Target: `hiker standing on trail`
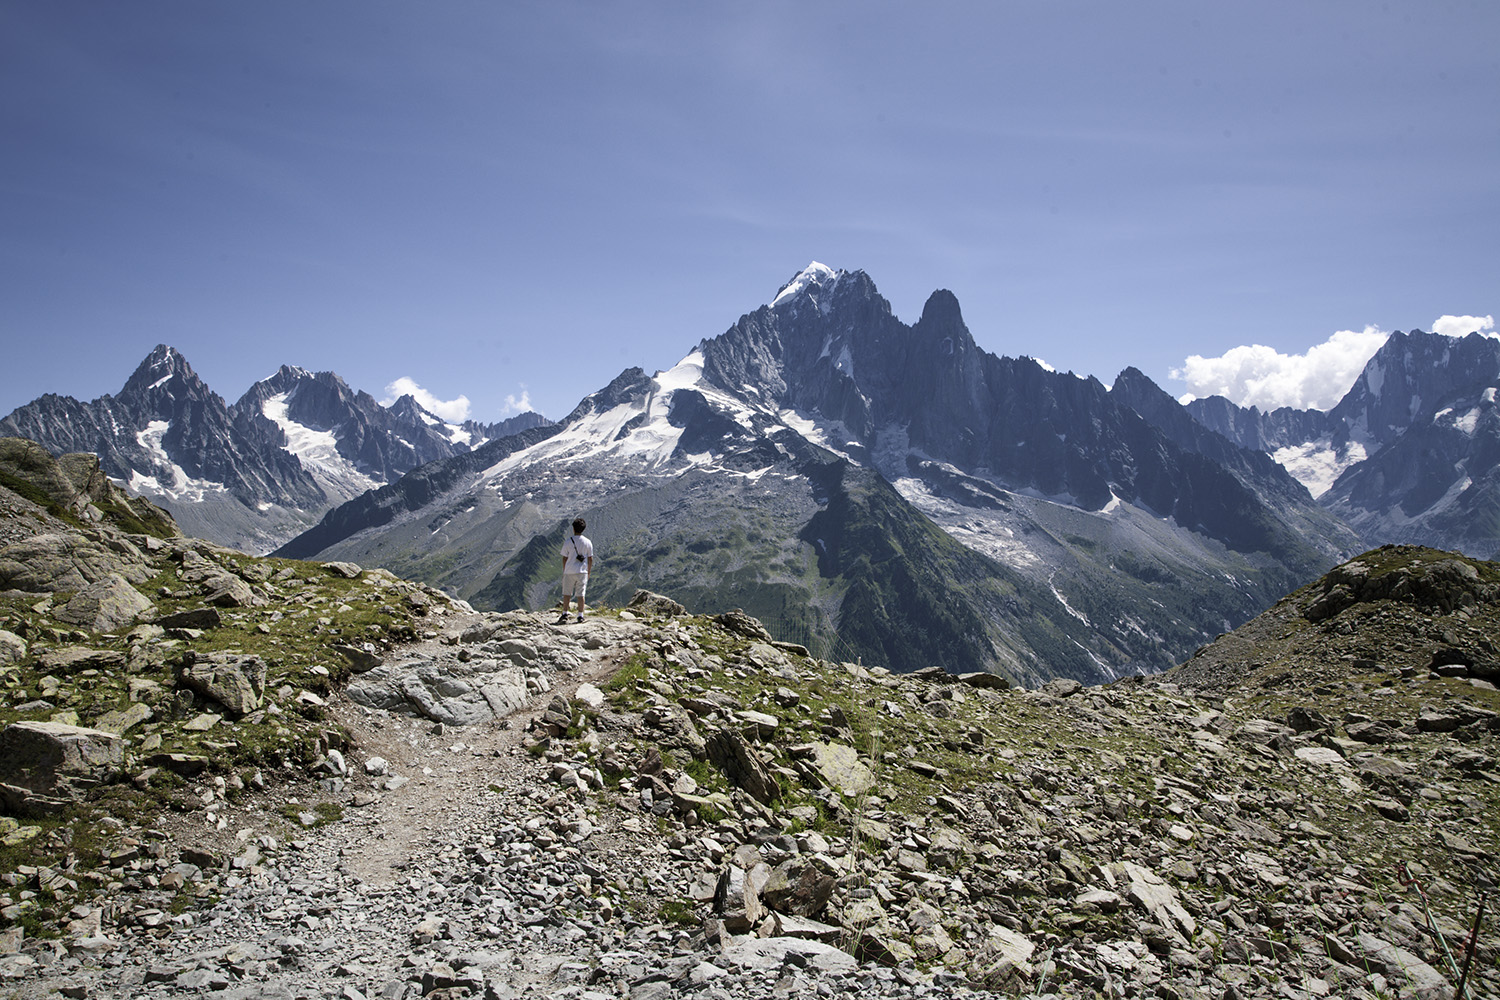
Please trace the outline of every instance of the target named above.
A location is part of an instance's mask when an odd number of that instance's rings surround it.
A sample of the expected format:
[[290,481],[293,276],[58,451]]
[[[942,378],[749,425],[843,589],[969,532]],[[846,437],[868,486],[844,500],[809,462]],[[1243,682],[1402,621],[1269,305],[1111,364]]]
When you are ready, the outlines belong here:
[[583,533],[587,523],[580,517],[572,522],[573,534],[563,543],[562,550],[563,569],[561,614],[556,624],[567,622],[571,598],[576,594],[578,604],[576,621],[582,622],[585,608],[585,594],[588,577],[593,561],[593,544]]

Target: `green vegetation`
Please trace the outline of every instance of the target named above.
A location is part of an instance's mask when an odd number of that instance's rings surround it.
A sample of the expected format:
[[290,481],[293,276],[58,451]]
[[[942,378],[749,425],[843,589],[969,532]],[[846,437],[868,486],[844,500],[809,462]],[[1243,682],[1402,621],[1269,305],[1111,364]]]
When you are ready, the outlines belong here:
[[[0,595],[0,627],[21,637],[29,645],[29,657],[0,671],[0,727],[23,719],[66,721],[87,726],[110,725],[109,714],[149,708],[149,716],[127,730],[127,768],[136,780],[92,787],[61,818],[21,821],[0,832],[0,871],[95,868],[124,825],[137,831],[155,827],[166,813],[191,813],[205,808],[195,788],[223,781],[223,798],[239,800],[264,773],[270,780],[301,782],[329,748],[346,746],[349,734],[325,721],[321,701],[343,688],[353,668],[337,645],[386,647],[418,638],[423,608],[404,599],[411,587],[378,570],[349,580],[316,563],[254,557],[203,547],[207,559],[249,581],[271,600],[264,608],[221,608],[217,627],[163,630],[150,625],[100,635],[60,627],[48,613],[68,596]],[[262,705],[242,719],[214,718],[224,712],[177,682],[184,665],[217,654],[258,658],[267,670]],[[183,579],[180,561],[163,559],[156,576],[137,588],[153,597],[158,618],[204,607],[197,585]],[[343,808],[334,802],[315,802],[294,811],[309,811],[318,826],[339,821]],[[45,666],[52,651],[66,647],[95,651],[67,669]],[[169,753],[197,763],[201,770],[185,779],[163,762]],[[62,903],[92,886],[73,878],[49,892]],[[44,925],[30,915],[49,911],[50,895],[30,900],[19,920]],[[0,887],[0,903],[19,904],[27,883]]]

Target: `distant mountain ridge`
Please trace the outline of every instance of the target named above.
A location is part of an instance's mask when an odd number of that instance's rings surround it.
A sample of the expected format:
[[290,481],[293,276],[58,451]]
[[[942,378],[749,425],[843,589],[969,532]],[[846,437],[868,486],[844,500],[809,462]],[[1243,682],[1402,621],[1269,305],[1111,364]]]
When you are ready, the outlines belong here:
[[1238,406],[1221,397],[1192,400],[1185,410],[1203,425],[1245,447],[1267,451],[1302,479],[1322,506],[1352,526],[1367,545],[1418,543],[1490,559],[1500,550],[1500,422],[1494,399],[1500,387],[1500,340],[1476,333],[1460,338],[1416,331],[1393,333],[1367,364],[1349,391],[1329,412],[1279,409],[1270,413]]
[[717,337],[706,338],[668,371],[625,370],[556,425],[533,413],[495,425],[445,423],[408,395],[385,407],[331,373],[284,366],[226,407],[173,348],[158,346],[117,394],[88,402],[46,395],[0,420],[0,433],[29,437],[55,453],[96,451],[106,473],[171,510],[186,532],[250,550],[381,564],[491,608],[538,607],[550,601],[563,525],[583,513],[601,549],[591,597],[620,604],[645,585],[711,612],[741,607],[823,655],[914,669],[940,660],[951,669],[999,670],[1027,683],[1062,674],[1090,681],[1165,668],[1351,553],[1385,541],[1418,541],[1490,556],[1500,544],[1495,393],[1500,383],[1500,350],[1492,339],[1396,333],[1333,411],[1260,411],[1213,398],[1182,406],[1134,367],[1105,384],[980,350],[951,291],[934,291],[914,324],[899,321],[868,275],[812,264]]
[[266,551],[309,526],[331,507],[400,476],[424,462],[465,452],[475,443],[546,423],[539,414],[524,414],[496,425],[444,423],[405,395],[389,408],[379,405],[368,393],[352,391],[334,372],[312,373],[288,366],[254,385],[231,407],[198,377],[180,351],[160,344],[141,363],[119,392],[86,403],[56,394],[43,395],[0,420],[0,433],[34,440],[53,453],[96,452],[106,474],[170,510],[186,532],[251,551]]
[[1200,429],[1197,448],[1176,442],[1095,381],[1048,371],[1029,359],[998,358],[977,348],[951,292],[936,291],[911,327],[895,318],[867,275],[814,265],[800,272],[772,299],[662,373],[628,370],[535,440],[514,439],[439,462],[333,512],[279,554],[370,561],[454,590],[480,607],[537,606],[549,600],[562,525],[577,512],[586,515],[601,560],[590,594],[621,603],[643,585],[712,611],[740,607],[828,654],[911,669],[941,661],[953,669],[994,669],[1031,682],[1060,673],[1093,680],[1162,667],[1329,567],[1358,540],[1273,463]]

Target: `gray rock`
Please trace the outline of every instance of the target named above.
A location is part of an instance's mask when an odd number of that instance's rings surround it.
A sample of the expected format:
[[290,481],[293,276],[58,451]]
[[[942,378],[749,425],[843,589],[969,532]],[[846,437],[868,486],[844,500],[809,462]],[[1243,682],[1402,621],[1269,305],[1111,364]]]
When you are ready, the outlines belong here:
[[61,608],[54,611],[54,616],[61,620],[95,632],[113,631],[131,623],[151,609],[153,604],[137,591],[126,578],[117,573],[109,573],[102,579],[82,589]]
[[51,722],[22,721],[12,724],[0,733],[0,782],[45,795],[66,791],[70,782],[93,783],[107,779],[117,773],[123,765],[123,743],[120,735],[100,730]]
[[1082,684],[1076,680],[1069,678],[1055,678],[1042,685],[1041,690],[1045,693],[1060,698],[1065,698],[1077,694],[1082,688]]
[[200,584],[202,593],[206,602],[219,607],[251,607],[264,604],[264,600],[257,597],[248,583],[237,575],[224,571],[208,573]]
[[678,602],[664,596],[645,590],[637,590],[627,606],[631,611],[643,614],[673,616],[682,616],[688,613],[686,608]]
[[0,666],[24,660],[28,652],[28,644],[19,636],[9,631],[0,629]]
[[577,687],[574,694],[574,699],[592,711],[597,712],[604,708],[605,698],[603,691],[593,684],[585,682]]
[[153,575],[143,558],[132,558],[128,552],[123,554],[99,542],[76,533],[53,533],[33,536],[0,549],[0,590],[11,589],[36,592],[79,591],[116,573],[133,583],[143,583]]
[[80,673],[85,670],[110,670],[122,668],[128,662],[125,654],[112,650],[100,650],[78,646],[66,646],[40,653],[37,658],[39,667],[47,673],[65,676]]
[[955,675],[955,679],[969,686],[977,688],[1000,690],[1007,690],[1012,686],[1009,678],[999,674],[981,671],[979,672],[971,672]]
[[348,661],[354,673],[363,673],[373,669],[383,663],[383,659],[374,643],[367,642],[358,647],[347,644],[335,644],[332,648]]
[[268,667],[259,657],[225,653],[213,653],[207,660],[192,663],[182,667],[180,682],[200,694],[221,704],[234,716],[243,716],[260,708],[263,702]]
[[790,964],[800,965],[829,975],[847,975],[858,971],[858,961],[851,955],[833,946],[814,940],[786,937],[735,940],[724,949],[724,959],[746,969],[773,971]]
[[154,623],[163,628],[185,628],[207,630],[220,627],[222,620],[221,615],[216,607],[208,606],[180,612],[157,619]]
[[714,911],[724,922],[727,929],[734,933],[743,933],[755,927],[765,917],[765,911],[749,873],[738,865],[730,864],[722,871],[714,899]]
[[875,782],[874,774],[860,759],[858,752],[851,746],[835,743],[816,742],[791,748],[789,753],[808,762],[826,787],[832,788],[848,796],[856,796],[872,788]]
[[154,718],[154,712],[147,704],[135,702],[124,709],[106,713],[95,720],[95,728],[105,731],[123,735],[132,728]]
[[705,752],[710,762],[720,769],[732,785],[743,789],[759,802],[767,805],[780,797],[780,788],[770,770],[742,735],[734,730],[721,729],[705,740]]
[[834,878],[818,869],[811,859],[798,856],[784,861],[773,869],[766,883],[760,890],[760,899],[772,909],[802,917],[816,917],[825,910],[835,888]]

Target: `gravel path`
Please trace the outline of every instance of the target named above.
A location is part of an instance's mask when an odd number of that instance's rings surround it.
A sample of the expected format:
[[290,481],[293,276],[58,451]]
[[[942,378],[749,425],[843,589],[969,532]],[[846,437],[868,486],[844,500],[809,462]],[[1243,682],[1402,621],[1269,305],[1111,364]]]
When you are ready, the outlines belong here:
[[[689,928],[637,920],[631,899],[680,886],[692,875],[670,857],[660,835],[628,814],[559,790],[551,762],[526,750],[526,725],[556,693],[571,696],[582,682],[603,683],[624,651],[606,646],[590,652],[580,667],[552,677],[553,690],[506,719],[461,729],[365,708],[339,698],[332,710],[355,738],[348,760],[354,803],[340,820],[283,842],[244,839],[265,849],[257,864],[229,871],[218,902],[145,927],[105,928],[109,937],[45,948],[34,956],[39,968],[11,965],[0,995],[25,1000],[54,996],[148,998],[212,995],[233,1000],[283,998],[536,997],[659,998],[689,994],[706,998],[969,995],[906,970],[859,968],[843,953],[810,941],[732,960]],[[377,756],[388,761],[386,774],[366,776],[364,763]]]

